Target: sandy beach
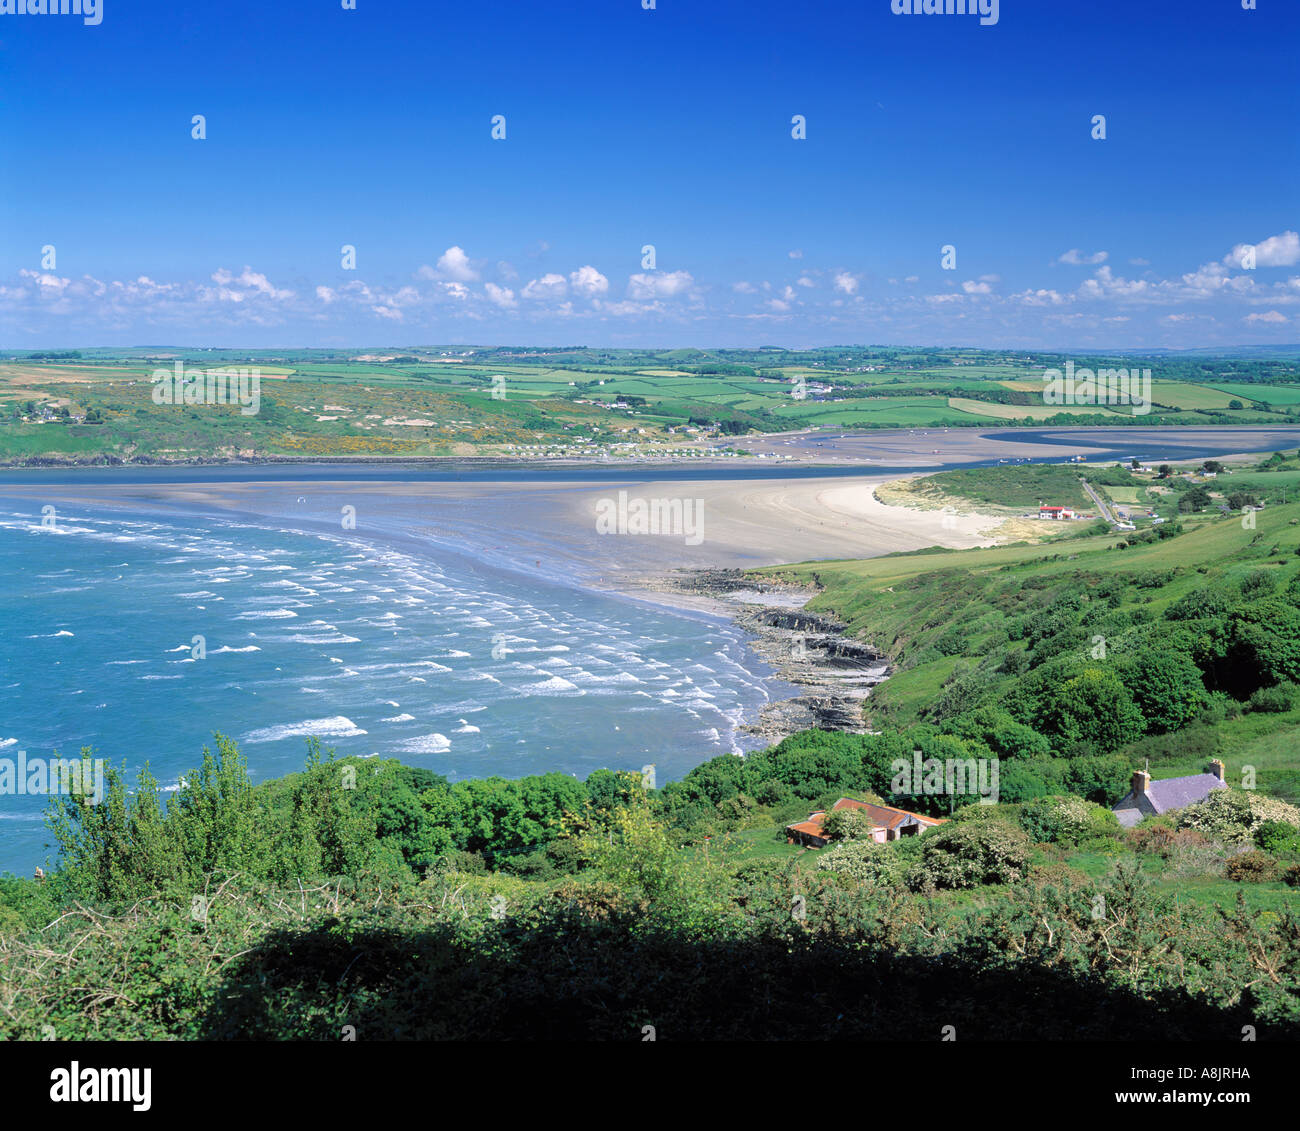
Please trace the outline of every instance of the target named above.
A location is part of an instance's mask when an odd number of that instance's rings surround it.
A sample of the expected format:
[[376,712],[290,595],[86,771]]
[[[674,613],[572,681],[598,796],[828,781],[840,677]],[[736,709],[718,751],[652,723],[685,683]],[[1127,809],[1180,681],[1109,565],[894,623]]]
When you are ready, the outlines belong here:
[[[448,545],[480,548],[506,556],[501,564],[572,574],[586,581],[617,587],[621,578],[683,568],[743,568],[816,559],[864,557],[934,545],[965,547],[989,544],[1000,517],[977,514],[954,515],[882,504],[873,489],[898,475],[853,478],[656,481],[613,478],[607,483],[556,481],[517,483],[316,482],[309,484],[255,483],[8,487],[4,494],[66,509],[84,505],[141,509],[220,512],[318,529],[342,529],[342,515],[355,512],[355,534],[385,536],[399,533]],[[599,529],[598,511],[617,502],[620,491],[631,506],[655,502],[686,509],[696,523],[657,533]]]
[[[581,474],[543,463],[510,473],[425,480],[399,465],[368,465],[353,479],[342,465],[295,479],[294,468],[247,469],[236,479],[201,467],[133,475],[129,469],[60,484],[57,471],[0,477],[0,495],[64,511],[82,505],[180,512],[222,512],[258,523],[443,547],[514,571],[620,591],[642,591],[666,572],[684,569],[752,568],[790,562],[868,557],[932,546],[967,548],[1009,539],[1005,515],[967,511],[955,513],[883,503],[875,488],[921,473],[921,466],[952,467],[1017,458],[1068,459],[1078,451],[1095,460],[1114,457],[1115,445],[1153,457],[1158,449],[1173,459],[1198,457],[1205,452],[1295,445],[1295,429],[1144,429],[1092,428],[1024,432],[963,430],[950,432],[792,433],[745,439],[748,448],[794,458],[789,462],[743,461],[752,477],[738,478],[736,460],[670,472],[646,464],[588,465]],[[639,509],[659,508],[668,530],[624,521]],[[863,473],[820,476],[810,463],[854,463]],[[602,524],[601,515],[617,515],[622,525]],[[798,464],[803,477],[788,472]]]

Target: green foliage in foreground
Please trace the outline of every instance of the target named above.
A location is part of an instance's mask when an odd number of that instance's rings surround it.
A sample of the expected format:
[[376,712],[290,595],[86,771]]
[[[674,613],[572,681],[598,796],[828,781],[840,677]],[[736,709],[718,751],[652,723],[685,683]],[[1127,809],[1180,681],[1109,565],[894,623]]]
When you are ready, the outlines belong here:
[[1161,894],[1132,866],[1094,887],[1051,868],[965,907],[874,893],[827,872],[741,870],[730,880],[726,910],[707,892],[696,915],[683,891],[651,899],[605,879],[499,887],[454,873],[396,887],[372,875],[282,888],[215,873],[205,889],[204,916],[196,919],[190,900],[145,899],[111,914],[85,906],[71,909],[41,934],[7,938],[0,953],[4,992],[0,1037],[82,1039],[341,1039],[349,1026],[360,1039],[641,1039],[648,1024],[660,1039],[936,1039],[941,1025],[955,1025],[961,1039],[1235,1039],[1248,1023],[1265,1039],[1295,1039],[1300,1033],[1295,987],[1300,968],[1300,924],[1293,915],[1208,909]]

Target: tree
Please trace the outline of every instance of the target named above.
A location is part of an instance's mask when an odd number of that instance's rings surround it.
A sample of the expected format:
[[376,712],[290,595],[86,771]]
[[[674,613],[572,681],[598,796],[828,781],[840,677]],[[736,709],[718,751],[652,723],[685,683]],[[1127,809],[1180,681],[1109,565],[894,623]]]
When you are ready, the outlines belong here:
[[833,809],[827,812],[822,819],[822,828],[827,839],[833,841],[843,841],[871,839],[875,826],[875,821],[863,810],[848,807],[841,809]]
[[1180,729],[1196,717],[1206,702],[1206,693],[1201,672],[1188,653],[1168,649],[1160,650],[1151,649],[1140,653],[1123,665],[1122,677],[1144,719],[1150,732],[1160,734]]
[[1184,492],[1178,503],[1178,510],[1183,513],[1191,513],[1201,511],[1212,503],[1211,495],[1204,487],[1197,485]]
[[976,820],[950,824],[923,837],[922,864],[910,881],[914,887],[927,879],[938,888],[967,888],[985,884],[1009,883],[1021,878],[1027,868],[1032,845],[1024,832],[999,820]]
[[1087,667],[1055,689],[1049,682],[1036,705],[1034,728],[1048,734],[1055,733],[1067,740],[1092,746],[1103,752],[1113,750],[1140,737],[1144,730],[1144,720],[1130,693],[1113,669]]
[[1300,682],[1300,610],[1291,601],[1281,597],[1272,597],[1251,602],[1234,610],[1228,624],[1228,645],[1230,658],[1249,670],[1255,687],[1287,681]]
[[219,869],[237,870],[251,866],[261,838],[257,828],[256,805],[244,758],[232,740],[218,732],[216,754],[204,746],[201,766],[186,775],[172,805],[177,823],[176,832],[184,862],[194,873],[203,874]]

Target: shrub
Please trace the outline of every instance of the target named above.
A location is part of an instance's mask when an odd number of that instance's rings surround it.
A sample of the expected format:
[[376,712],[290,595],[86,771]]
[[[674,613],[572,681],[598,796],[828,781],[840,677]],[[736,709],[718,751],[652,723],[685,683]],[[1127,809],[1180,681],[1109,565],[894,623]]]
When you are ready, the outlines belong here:
[[1253,842],[1257,829],[1267,821],[1279,821],[1300,829],[1300,809],[1278,800],[1261,796],[1253,792],[1224,789],[1217,790],[1204,800],[1181,811],[1177,820],[1180,828],[1197,830],[1225,844],[1238,844]]
[[828,849],[818,859],[816,868],[849,877],[864,884],[889,888],[902,886],[913,864],[916,852],[912,847],[912,840],[880,844],[870,840],[857,839],[844,841]]
[[967,649],[967,639],[965,633],[959,628],[954,626],[949,628],[933,642],[933,647],[943,656],[962,655]]
[[1169,817],[1156,817],[1144,821],[1139,825],[1128,830],[1126,840],[1135,852],[1153,854],[1167,859],[1178,834]]
[[1007,883],[1020,879],[1025,873],[1031,851],[1030,840],[1020,829],[1000,821],[981,820],[947,825],[923,838],[921,866],[909,877],[909,886],[920,888],[928,882],[937,888],[959,889],[981,885]]
[[1255,830],[1254,839],[1257,846],[1275,856],[1300,856],[1300,831],[1284,821],[1266,820]]
[[1226,850],[1221,844],[1203,837],[1191,838],[1175,837],[1168,855],[1171,874],[1180,879],[1219,877],[1224,874],[1227,858]]
[[875,824],[872,818],[862,810],[850,808],[836,810],[832,809],[826,813],[822,820],[823,831],[829,841],[842,841],[871,840]]
[[1237,882],[1248,882],[1255,883],[1271,881],[1278,877],[1279,870],[1277,861],[1271,856],[1257,849],[1238,855],[1227,862],[1225,873],[1228,879]]
[[1298,685],[1289,682],[1270,687],[1259,688],[1248,699],[1248,710],[1264,713],[1283,713],[1290,710],[1296,705]]
[[1254,570],[1241,581],[1241,590],[1243,597],[1248,598],[1266,596],[1274,591],[1276,587],[1276,578],[1270,572],[1262,570]]
[[1075,845],[1102,837],[1114,837],[1118,835],[1118,819],[1109,810],[1078,797],[1062,796],[1035,799],[1024,806],[1020,815],[1020,825],[1034,841]]

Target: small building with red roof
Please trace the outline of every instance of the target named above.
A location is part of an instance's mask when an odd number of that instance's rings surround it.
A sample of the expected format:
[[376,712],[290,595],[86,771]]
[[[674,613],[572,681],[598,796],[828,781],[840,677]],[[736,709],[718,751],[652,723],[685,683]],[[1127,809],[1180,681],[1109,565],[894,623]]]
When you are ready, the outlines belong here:
[[[943,823],[945,819],[927,816],[881,804],[869,803],[846,797],[840,799],[832,806],[832,810],[853,809],[864,811],[873,822],[872,839],[882,843],[920,834]],[[823,824],[827,811],[816,811],[805,820],[786,827],[788,843],[800,843],[809,848],[822,848],[828,843]]]

